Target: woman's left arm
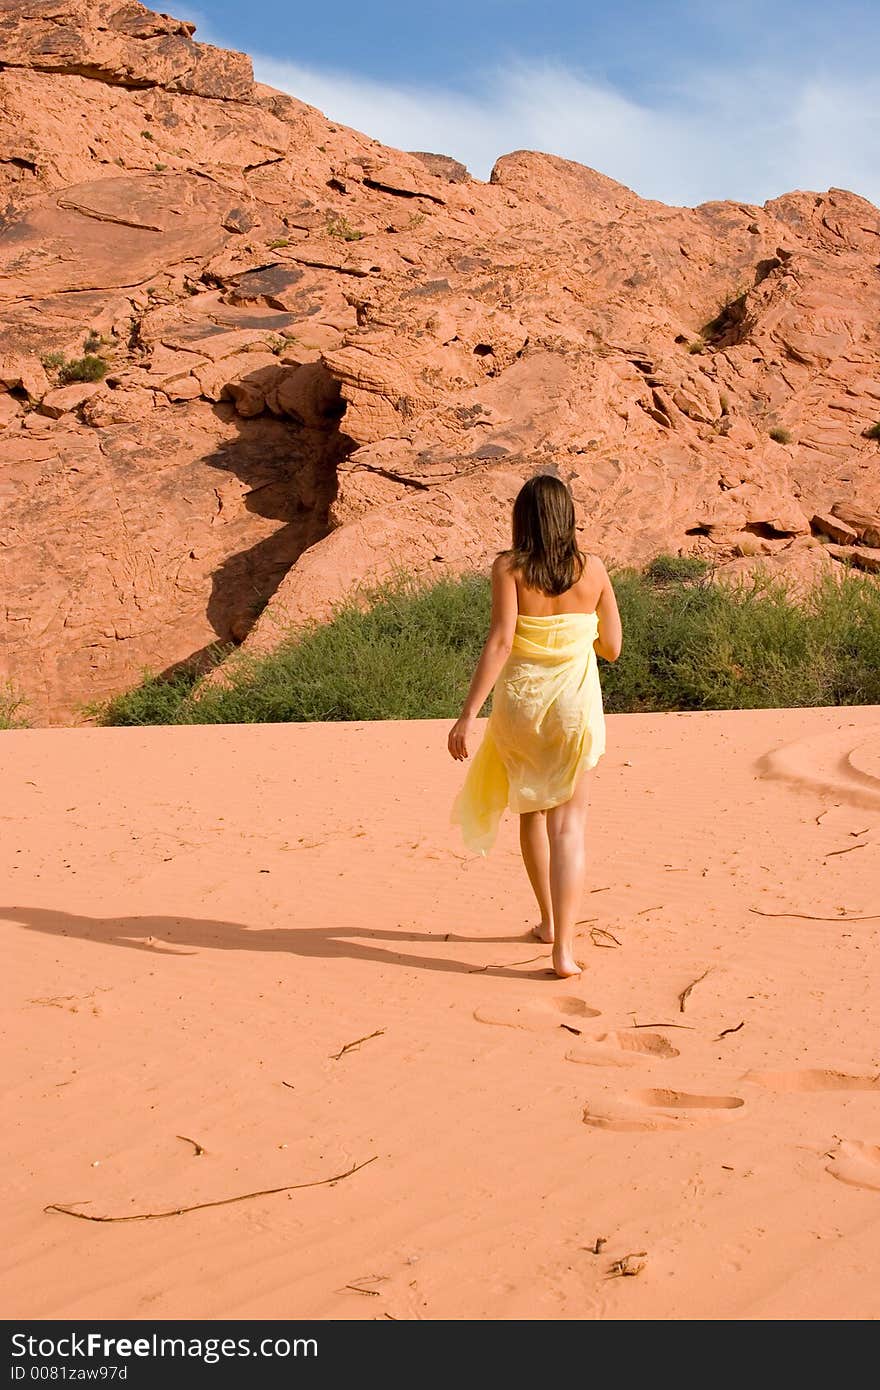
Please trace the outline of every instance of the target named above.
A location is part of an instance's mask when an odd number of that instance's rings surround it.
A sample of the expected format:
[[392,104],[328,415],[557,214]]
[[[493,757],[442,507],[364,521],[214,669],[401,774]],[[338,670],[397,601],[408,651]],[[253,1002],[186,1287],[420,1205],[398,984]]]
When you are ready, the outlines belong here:
[[516,584],[506,556],[498,556],[492,566],[492,608],[489,632],[476,667],[460,716],[450,732],[448,739],[449,752],[454,759],[461,760],[468,758],[467,740],[474,730],[477,717],[482,706],[492,689],[511,651],[518,609]]

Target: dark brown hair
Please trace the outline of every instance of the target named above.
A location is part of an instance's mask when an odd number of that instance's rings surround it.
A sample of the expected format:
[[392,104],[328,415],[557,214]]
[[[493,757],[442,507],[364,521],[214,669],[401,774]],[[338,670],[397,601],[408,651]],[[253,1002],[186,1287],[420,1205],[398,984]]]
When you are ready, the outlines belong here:
[[555,596],[566,592],[583,574],[586,558],[577,546],[574,502],[569,488],[558,476],[548,473],[535,475],[524,484],[514,502],[512,520],[513,547],[502,553],[509,557],[512,568],[520,570],[525,586]]

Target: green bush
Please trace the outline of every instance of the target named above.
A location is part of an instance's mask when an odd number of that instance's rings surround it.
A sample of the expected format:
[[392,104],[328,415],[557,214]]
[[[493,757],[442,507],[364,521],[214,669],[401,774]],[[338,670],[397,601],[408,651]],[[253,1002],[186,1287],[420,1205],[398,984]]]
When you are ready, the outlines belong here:
[[699,556],[662,553],[649,562],[644,571],[646,578],[655,583],[665,583],[696,578],[704,574],[710,567],[710,562]]
[[102,380],[108,371],[108,364],[100,357],[93,354],[87,354],[80,358],[63,362],[59,369],[59,379],[62,384],[70,384],[76,382],[96,382]]
[[100,724],[113,724],[118,727],[132,728],[148,724],[178,724],[178,713],[197,680],[197,674],[195,670],[164,678],[145,671],[141,684],[101,705],[86,705],[82,711]]
[[29,727],[27,720],[23,717],[22,713],[27,704],[25,698],[16,691],[11,682],[7,681],[0,688],[0,730],[20,729]]
[[328,217],[327,226],[328,235],[347,241],[355,241],[363,238],[364,233],[352,227],[345,216],[337,214],[332,214]]
[[[617,663],[599,662],[605,708],[609,713],[681,710],[791,707],[880,703],[880,585],[871,577],[846,567],[824,577],[802,604],[793,603],[780,580],[761,572],[734,585],[713,583],[692,564],[696,557],[659,556],[642,573],[631,567],[610,570],[623,623],[624,645]],[[103,724],[190,724],[441,718],[457,717],[488,628],[491,589],[485,574],[446,580],[427,586],[399,572],[394,578],[342,603],[331,621],[290,634],[273,653],[257,657],[243,650],[233,654],[224,670],[229,685],[206,687],[193,696],[194,674],[163,680],[150,675],[134,690],[89,711]]]
[[769,432],[770,439],[784,445],[790,443],[792,438],[791,434],[787,429],[779,427],[774,427]]
[[873,440],[880,440],[880,420],[867,428],[864,432],[864,437]]

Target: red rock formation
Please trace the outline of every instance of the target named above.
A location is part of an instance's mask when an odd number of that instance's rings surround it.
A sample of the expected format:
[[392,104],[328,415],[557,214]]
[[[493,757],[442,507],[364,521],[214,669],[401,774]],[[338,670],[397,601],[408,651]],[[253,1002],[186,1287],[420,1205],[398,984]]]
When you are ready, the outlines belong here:
[[442,156],[396,152],[253,80],[247,58],[192,41],[193,25],[111,0],[0,0],[0,558],[5,615],[3,667],[41,722],[70,722],[82,704],[132,685],[144,666],[166,671],[224,640],[266,649],[289,623],[328,613],[338,597],[399,563],[429,575],[484,565],[506,540],[510,500],[532,471],[554,468],[570,481],[583,516],[582,542],[611,562],[641,563],[661,549],[708,554],[730,578],[763,559],[802,586],[841,554],[872,560],[880,498],[876,440],[864,434],[880,417],[878,244],[880,213],[845,190],[790,193],[761,207],[730,202],[675,209],[644,199],[599,173],[549,155],[520,152],[500,158],[487,185]]

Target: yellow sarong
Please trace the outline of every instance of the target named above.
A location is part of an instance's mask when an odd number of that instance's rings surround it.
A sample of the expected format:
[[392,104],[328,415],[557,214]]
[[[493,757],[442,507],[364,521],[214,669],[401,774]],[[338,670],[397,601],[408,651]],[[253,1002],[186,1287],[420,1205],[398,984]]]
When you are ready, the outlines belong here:
[[494,843],[501,814],[507,806],[516,814],[551,808],[570,799],[581,771],[594,767],[605,750],[605,721],[596,652],[593,645],[598,633],[598,614],[565,613],[553,615],[517,617],[511,653],[496,682],[492,708],[481,744],[471,760],[467,775],[452,807],[451,823],[460,825],[466,846],[485,856]]

